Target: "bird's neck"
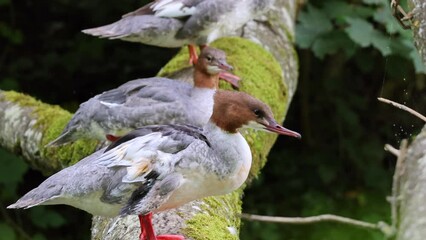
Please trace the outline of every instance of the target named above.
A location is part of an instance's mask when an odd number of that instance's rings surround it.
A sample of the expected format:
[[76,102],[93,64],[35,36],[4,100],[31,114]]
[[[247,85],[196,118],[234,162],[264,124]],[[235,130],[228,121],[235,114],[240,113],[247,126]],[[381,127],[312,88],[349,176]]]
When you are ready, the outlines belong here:
[[252,157],[249,145],[244,138],[239,132],[231,133],[219,127],[211,121],[204,126],[203,132],[211,144],[211,147],[218,157],[222,160],[220,164],[227,165],[218,168],[227,168],[231,172],[242,162],[250,168]]
[[219,81],[219,74],[211,75],[203,71],[195,69],[194,72],[194,87],[203,88],[218,89]]

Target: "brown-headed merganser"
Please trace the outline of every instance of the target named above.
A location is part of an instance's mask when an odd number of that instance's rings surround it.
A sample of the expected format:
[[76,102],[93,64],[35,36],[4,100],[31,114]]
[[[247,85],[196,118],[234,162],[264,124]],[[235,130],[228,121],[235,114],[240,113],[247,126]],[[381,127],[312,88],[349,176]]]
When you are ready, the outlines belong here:
[[82,103],[59,137],[48,144],[48,146],[61,145],[82,138],[104,140],[106,135],[109,140],[115,140],[115,136],[121,136],[134,129],[149,125],[181,123],[202,126],[208,122],[213,110],[213,95],[218,87],[219,73],[223,70],[232,70],[232,66],[227,63],[225,53],[218,49],[207,47],[200,52],[200,59],[194,67],[194,85],[180,81],[157,77],[130,81],[115,89],[104,92]]
[[264,103],[245,93],[219,90],[214,95],[214,108],[211,118],[204,128],[188,125],[161,125],[147,126],[133,131],[114,142],[108,147],[96,152],[77,163],[51,176],[37,187],[7,208],[28,208],[39,205],[66,204],[86,211],[94,215],[111,216],[139,215],[141,230],[140,240],[171,239],[183,239],[182,236],[170,235],[156,236],[151,221],[152,213],[178,207],[188,202],[208,196],[227,194],[238,188],[245,182],[250,170],[252,159],[251,151],[245,139],[237,130],[244,128],[251,128],[300,138],[300,134],[280,126],[274,119],[271,109]]

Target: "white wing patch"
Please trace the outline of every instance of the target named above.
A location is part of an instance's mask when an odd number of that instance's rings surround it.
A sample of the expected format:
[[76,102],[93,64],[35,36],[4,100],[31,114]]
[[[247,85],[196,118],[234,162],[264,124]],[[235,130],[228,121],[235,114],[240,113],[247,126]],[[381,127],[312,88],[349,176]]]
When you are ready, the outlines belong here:
[[121,106],[124,104],[111,103],[103,101],[100,101],[100,103],[108,107],[114,107]]
[[129,183],[138,182],[142,182],[145,180],[145,176],[153,170],[157,162],[165,162],[170,161],[171,156],[158,150],[158,146],[168,137],[163,137],[160,132],[155,132],[144,136],[134,138],[116,147],[101,155],[98,160],[101,164],[107,166],[108,168],[121,167],[125,167],[127,170],[127,174],[123,177],[122,182]]
[[172,0],[160,0],[152,5],[151,8],[155,13],[154,15],[158,17],[178,18],[181,17],[192,15],[194,14],[196,9],[194,6],[190,7],[189,7],[185,5],[180,1]]

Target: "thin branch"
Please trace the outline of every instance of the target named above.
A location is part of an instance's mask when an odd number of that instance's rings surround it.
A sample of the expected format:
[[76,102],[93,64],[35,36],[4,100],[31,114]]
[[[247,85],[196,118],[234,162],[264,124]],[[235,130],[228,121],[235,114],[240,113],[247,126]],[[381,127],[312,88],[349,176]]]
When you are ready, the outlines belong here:
[[277,223],[290,224],[309,224],[321,222],[337,222],[346,224],[355,225],[363,228],[376,229],[380,228],[375,224],[365,222],[352,219],[334,215],[327,214],[315,216],[307,217],[286,217],[268,216],[256,215],[244,213],[240,216],[244,219],[252,221],[257,221]]
[[393,176],[392,191],[392,196],[390,201],[391,205],[391,215],[392,227],[395,229],[397,225],[398,219],[399,196],[400,192],[400,178],[402,174],[403,165],[404,161],[407,151],[408,142],[405,138],[401,143],[398,157],[396,162],[395,171]]
[[410,108],[406,106],[395,102],[388,99],[379,97],[378,100],[385,103],[389,104],[395,107],[408,112],[426,122],[426,116],[425,116]]
[[335,215],[327,214],[315,216],[307,217],[286,217],[266,216],[243,213],[240,218],[251,221],[258,221],[275,223],[290,224],[309,224],[323,222],[335,222],[359,227],[372,230],[378,230],[387,236],[390,236],[394,235],[394,229],[387,224],[383,222],[379,222],[376,224],[366,222],[344,217]]
[[393,145],[387,144],[385,144],[384,150],[389,152],[393,154],[394,156],[399,157],[400,153],[400,151],[392,146]]

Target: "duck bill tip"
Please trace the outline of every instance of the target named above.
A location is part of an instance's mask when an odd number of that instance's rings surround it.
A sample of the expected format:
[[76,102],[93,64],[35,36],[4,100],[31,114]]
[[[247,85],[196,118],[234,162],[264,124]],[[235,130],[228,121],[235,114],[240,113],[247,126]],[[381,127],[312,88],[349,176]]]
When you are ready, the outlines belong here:
[[267,126],[264,128],[268,131],[276,133],[282,135],[284,135],[297,138],[297,139],[301,139],[301,134],[298,134],[300,133],[288,129],[281,126],[277,124],[278,125],[272,126]]

